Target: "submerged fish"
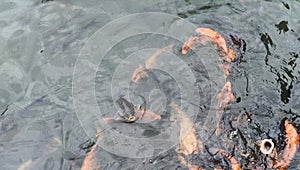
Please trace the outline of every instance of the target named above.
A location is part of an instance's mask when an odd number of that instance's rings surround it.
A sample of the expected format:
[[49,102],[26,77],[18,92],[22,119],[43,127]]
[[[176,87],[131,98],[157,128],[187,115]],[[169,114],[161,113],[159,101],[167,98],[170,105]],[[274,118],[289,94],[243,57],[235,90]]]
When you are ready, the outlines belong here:
[[136,83],[140,80],[146,77],[148,77],[147,71],[146,73],[144,70],[144,68],[142,64],[139,64],[138,68],[136,69],[135,70],[131,79],[132,82]]
[[234,170],[241,170],[241,167],[235,158],[231,155],[227,153],[225,153],[227,152],[221,149],[211,149],[214,150],[215,154],[219,154],[221,155],[230,161],[231,165],[231,169]]
[[200,39],[200,42],[203,44],[207,42],[208,41],[212,42],[216,47],[216,48],[220,50],[226,54],[228,50],[227,47],[225,39],[219,34],[213,30],[209,28],[198,28],[197,27],[196,32],[200,35],[204,37]]
[[[219,50],[223,53],[224,53],[223,55],[228,53],[228,50],[226,42],[224,38],[219,34],[213,30],[208,28],[197,28],[196,31],[197,35],[193,37],[191,37],[186,41],[182,47],[182,54],[186,54],[189,50],[194,49],[195,45],[195,43],[205,44],[208,42],[212,42],[218,50]],[[226,58],[225,56],[225,59],[227,62]],[[229,61],[231,61],[230,59]]]
[[282,155],[282,160],[278,161],[280,162],[275,162],[274,166],[272,167],[280,170],[286,170],[289,166],[297,152],[299,148],[300,136],[300,134],[297,133],[297,131],[293,125],[287,120],[285,120],[286,141],[286,145]]
[[187,156],[193,154],[198,154],[198,150],[203,148],[202,142],[201,141],[197,139],[196,131],[194,127],[193,128],[193,123],[190,119],[186,113],[182,112],[177,104],[173,103],[172,102],[172,106],[176,113],[175,118],[179,122],[180,128],[180,147],[177,151],[180,162],[184,165],[188,167],[189,167],[190,170],[195,169],[202,170],[198,166],[190,164],[185,160],[184,156]]
[[90,152],[88,153],[87,154],[84,160],[82,165],[81,170],[100,170],[100,165],[98,163],[96,154],[97,150],[97,149],[99,146],[99,144],[101,140],[101,138],[103,134],[100,132],[99,132],[96,137],[97,137],[97,142],[95,144],[92,148]]
[[225,84],[219,93],[218,92],[217,99],[218,103],[217,104],[217,114],[216,112],[217,123],[216,132],[215,132],[217,136],[220,135],[221,131],[220,126],[220,121],[222,116],[224,112],[224,110],[227,106],[228,104],[235,101],[235,97],[232,92],[231,83],[229,81],[225,83]]
[[229,81],[225,83],[225,84],[219,93],[218,92],[217,98],[218,102],[218,106],[217,104],[218,109],[224,109],[230,102],[234,102],[235,101],[235,97],[232,92],[232,87],[230,82]]
[[228,104],[233,102],[235,101],[235,97],[232,92],[232,89],[231,84],[228,80],[218,94],[217,97],[216,115],[211,115],[213,114],[208,115],[208,116],[204,124],[204,128],[209,131],[215,128],[211,126],[216,124],[215,134],[218,136],[220,135],[221,131],[220,125],[220,121],[223,115],[224,111]]
[[142,106],[135,106],[130,102],[123,97],[120,97],[116,102],[116,103],[121,110],[121,111],[118,112],[118,114],[123,122],[131,123],[135,122],[142,123],[147,123],[151,122],[155,120],[160,120],[161,118],[161,116],[151,111],[141,107]]
[[[142,109],[139,107],[134,106],[133,104],[122,97],[120,97],[116,102],[117,104],[121,109],[123,113],[117,113],[121,116],[121,121],[129,123],[137,122],[138,123],[147,123],[151,122],[155,120],[159,120],[161,119],[160,115],[156,114],[155,113],[148,110]],[[99,170],[101,165],[99,165],[97,153],[100,141],[104,134],[100,132],[98,132],[96,138],[97,136],[97,141],[95,145],[93,146],[91,150],[86,156],[83,162],[81,170]],[[111,117],[109,118],[104,118],[104,122],[105,121],[109,123],[116,122],[115,120],[117,119]],[[120,120],[119,122],[116,123],[120,123]]]
[[[164,52],[171,52],[173,45],[171,44],[157,51],[145,61],[145,67],[146,69],[150,69],[154,67],[153,66],[157,58]],[[139,64],[138,68],[135,70],[131,79],[132,82],[136,83],[140,80],[146,77],[148,77],[148,74],[146,73],[142,64]]]
[[[208,42],[212,42],[215,46],[220,52],[220,58],[225,61],[227,63],[223,63],[224,73],[225,71],[225,77],[227,77],[231,71],[232,67],[237,64],[240,60],[246,49],[246,45],[245,41],[236,37],[232,35],[230,35],[231,40],[235,50],[231,49],[232,48],[227,48],[227,45],[225,40],[220,34],[213,30],[209,28],[198,28],[196,29],[197,35],[193,37],[191,37],[186,41],[182,47],[181,51],[184,56],[190,50],[195,50],[195,45],[196,43],[205,44]],[[237,50],[239,54],[237,55],[235,49],[236,51]]]
[[187,54],[189,50],[195,50],[195,44],[196,42],[200,42],[200,38],[197,36],[193,37],[190,37],[183,45],[181,51],[183,55]]

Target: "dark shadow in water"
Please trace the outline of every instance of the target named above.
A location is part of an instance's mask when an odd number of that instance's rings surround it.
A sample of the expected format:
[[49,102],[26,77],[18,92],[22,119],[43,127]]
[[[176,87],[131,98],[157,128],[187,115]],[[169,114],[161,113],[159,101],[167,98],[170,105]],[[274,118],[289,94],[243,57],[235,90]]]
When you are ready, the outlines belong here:
[[45,3],[53,1],[54,0],[41,0],[41,3]]
[[292,52],[288,53],[290,54],[291,58],[289,58],[289,61],[284,61],[284,64],[288,65],[286,66],[283,65],[280,67],[283,72],[284,73],[277,72],[277,81],[280,85],[281,93],[280,92],[281,100],[282,102],[286,104],[288,103],[290,98],[291,98],[291,94],[294,84],[297,79],[297,78],[294,74],[294,70],[297,64],[296,61],[299,56],[298,53]]
[[[189,18],[187,17],[203,13],[204,12],[208,12],[206,11],[210,10],[214,11],[219,9],[220,8],[227,7],[237,13],[240,13],[245,11],[241,9],[239,9],[240,6],[233,3],[217,1],[217,3],[213,2],[211,2],[203,6],[199,7],[199,5],[194,8],[195,9],[190,9],[186,11],[178,13],[177,14],[179,17],[184,18]],[[193,4],[189,1],[185,1],[186,3],[186,5],[191,5]],[[192,5],[197,5],[195,4],[194,4]]]
[[284,6],[285,7],[289,10],[290,8],[288,4],[289,3],[282,2],[282,3]]
[[284,33],[288,31],[289,31],[288,25],[288,21],[281,21],[280,23],[276,24],[275,23],[275,27],[277,27],[279,31],[279,33],[280,35],[282,31]]
[[274,48],[275,48],[275,45],[272,40],[268,33],[259,33],[261,41],[262,41],[267,51],[267,55],[271,55],[269,48],[269,45]]

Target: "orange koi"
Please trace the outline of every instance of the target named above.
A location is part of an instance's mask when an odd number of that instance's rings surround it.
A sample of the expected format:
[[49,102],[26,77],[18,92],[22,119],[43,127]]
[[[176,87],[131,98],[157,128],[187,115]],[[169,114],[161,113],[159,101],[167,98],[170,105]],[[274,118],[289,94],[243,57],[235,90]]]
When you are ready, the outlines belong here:
[[[198,154],[198,149],[203,149],[203,146],[201,141],[199,140],[197,140],[196,131],[194,127],[193,129],[193,124],[191,120],[189,119],[187,114],[181,111],[178,106],[174,103],[172,103],[172,106],[177,114],[176,113],[176,118],[179,122],[180,126],[180,147],[177,151],[180,162],[184,165],[188,167],[189,167],[190,170],[202,170],[198,166],[188,163],[181,154],[183,154],[185,156],[193,154]],[[192,127],[189,131],[188,127],[189,128]]]
[[172,48],[173,48],[173,44],[172,44],[170,45],[169,45],[157,51],[150,57],[148,58],[150,59],[146,60],[145,65],[146,69],[151,69],[153,66],[157,58],[164,52],[171,52]]
[[219,136],[221,132],[221,130],[219,122],[221,119],[223,112],[224,108],[230,103],[235,101],[235,97],[232,92],[231,83],[229,81],[225,83],[225,84],[219,93],[218,92],[217,98],[218,102],[217,107],[217,111],[216,116],[218,121],[217,124],[216,132],[215,132],[217,136]]
[[97,162],[96,152],[98,147],[99,147],[98,145],[100,142],[103,134],[100,131],[97,135],[97,140],[96,144],[92,147],[91,151],[87,154],[84,160],[82,165],[81,170],[100,170],[100,166]]
[[228,80],[228,83],[227,81],[221,90],[218,94],[217,96],[218,104],[218,109],[223,109],[229,104],[227,103],[233,102],[235,101],[235,97],[232,92],[232,87],[230,82]]
[[[173,103],[172,102],[172,106],[176,113],[175,120],[176,118],[179,122],[180,126],[180,144],[181,148],[179,149],[181,154],[182,152],[184,155],[197,154],[198,148],[198,146],[201,146],[198,141],[196,135],[196,131],[193,127],[193,123],[189,118],[187,114],[181,111],[177,104]],[[192,127],[190,130],[188,129],[191,127]]]
[[184,44],[182,47],[182,54],[185,55],[190,49],[194,50],[195,44],[197,42],[201,43],[202,44],[206,44],[208,41],[213,43],[217,49],[219,49],[222,53],[221,58],[226,61],[229,62],[231,62],[235,60],[236,58],[236,54],[234,50],[227,48],[227,45],[225,39],[219,34],[213,30],[208,28],[197,28],[196,31],[198,35],[194,37],[190,37]]
[[286,146],[283,152],[282,159],[282,160],[277,163],[276,162],[273,168],[278,168],[281,170],[286,170],[289,166],[292,161],[293,158],[296,154],[299,148],[300,136],[300,134],[298,134],[294,126],[287,120],[285,122],[286,140]]
[[134,116],[138,117],[137,122],[138,123],[149,123],[156,120],[161,120],[161,116],[149,110],[140,109],[136,111],[136,115]]
[[231,155],[227,154],[224,150],[220,149],[218,149],[217,153],[220,154],[226,158],[230,161],[232,170],[241,170],[241,167],[235,158]]
[[138,68],[135,70],[131,79],[132,82],[136,83],[140,80],[146,77],[148,77],[148,75],[144,70],[143,66],[140,64],[139,64]]
[[[164,52],[171,52],[173,45],[171,44],[157,51],[145,61],[145,67],[146,69],[150,69],[154,67],[153,66],[157,58]],[[142,64],[139,64],[138,68],[135,70],[131,79],[132,82],[136,83],[140,80],[146,77],[148,77],[148,74],[145,72]]]
[[[100,130],[97,134],[97,140],[96,144],[92,147],[91,151],[87,154],[84,160],[82,165],[81,170],[100,170],[100,166],[98,162],[97,161],[97,156],[96,151],[97,153],[98,144],[100,143],[102,136],[103,138],[103,133],[101,133]],[[155,114],[155,113],[148,110],[143,110],[141,109],[137,111],[136,116],[139,116],[137,122],[142,123],[148,123],[155,120],[159,120],[161,119],[160,115]],[[115,121],[115,119],[111,117],[107,117],[109,118],[105,118],[102,120],[100,120],[100,122],[104,120],[105,121],[109,123],[110,122]],[[142,115],[143,113],[143,117]]]
[[222,51],[226,54],[227,54],[227,47],[225,39],[219,34],[213,30],[208,28],[198,28],[197,27],[196,32],[199,34],[205,37],[200,40],[202,40],[202,44],[206,43],[206,41],[211,41],[214,45],[215,43],[216,48],[221,50]]
[[233,50],[229,48],[227,48],[227,45],[225,39],[219,34],[215,31],[209,28],[197,28],[196,30],[197,36],[191,37],[186,41],[182,47],[181,51],[183,55],[188,54],[186,53],[190,50],[194,50],[195,46],[196,41],[197,42],[201,44],[205,44],[208,42],[212,42],[219,51],[221,51],[220,58],[227,62],[229,62],[224,64],[225,77],[227,77],[229,75],[231,67],[231,63],[235,61],[237,57],[236,52]]
[[186,53],[190,50],[194,50],[195,46],[195,43],[200,41],[200,38],[196,36],[197,37],[191,37],[186,41],[182,47],[182,51],[181,51],[183,55],[188,54]]
[[189,169],[190,170],[205,170],[197,166],[187,162],[182,156],[179,156],[179,159],[181,163],[182,164],[188,167]]

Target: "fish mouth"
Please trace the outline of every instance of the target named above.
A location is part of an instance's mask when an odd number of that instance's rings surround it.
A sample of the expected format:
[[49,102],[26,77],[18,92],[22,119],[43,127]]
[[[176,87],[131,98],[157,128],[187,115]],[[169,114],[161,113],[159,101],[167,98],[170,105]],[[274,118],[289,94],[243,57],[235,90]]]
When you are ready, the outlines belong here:
[[272,140],[270,139],[264,139],[261,143],[260,151],[264,154],[271,154],[274,148],[274,144]]

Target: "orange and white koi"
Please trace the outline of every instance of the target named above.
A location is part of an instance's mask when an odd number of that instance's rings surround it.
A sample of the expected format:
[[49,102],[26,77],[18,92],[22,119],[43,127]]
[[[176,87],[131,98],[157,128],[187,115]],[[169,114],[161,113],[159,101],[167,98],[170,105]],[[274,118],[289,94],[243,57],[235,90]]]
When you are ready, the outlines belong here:
[[[87,154],[84,160],[82,165],[81,170],[100,170],[100,166],[96,159],[98,159],[96,153],[100,143],[102,136],[103,138],[103,133],[100,132],[100,130],[97,134],[97,140],[96,144],[92,147],[91,151]],[[159,120],[161,119],[160,115],[156,114],[155,113],[148,110],[144,110],[140,109],[135,111],[137,112],[135,116],[138,116],[138,118],[136,122],[141,123],[147,123],[151,122],[155,120]],[[104,120],[105,121],[109,123],[115,120],[114,118],[110,117],[109,118],[105,118],[102,120],[100,120],[100,122]]]
[[190,50],[195,50],[195,44],[196,42],[200,42],[200,38],[197,36],[193,37],[191,37],[183,44],[182,49],[181,51],[183,55],[188,54],[186,53]]
[[226,42],[224,38],[219,34],[213,30],[208,28],[198,28],[197,27],[196,32],[200,35],[204,37],[200,39],[200,41],[203,45],[204,44],[208,41],[212,42],[216,47],[216,48],[220,50],[226,54],[228,49],[227,48]]
[[101,132],[98,132],[97,137],[97,141],[94,145],[89,153],[88,152],[84,160],[82,165],[81,170],[100,170],[100,166],[97,162],[97,157],[96,155],[97,149],[99,146],[99,144],[103,135]]
[[218,94],[217,96],[218,104],[218,109],[224,109],[230,102],[234,102],[235,101],[235,97],[232,92],[232,86],[230,82],[229,81],[225,83],[225,84],[221,90]]
[[235,97],[232,92],[232,87],[230,82],[229,81],[225,83],[225,84],[219,93],[218,92],[217,99],[218,103],[217,104],[217,111],[216,116],[218,121],[217,122],[216,132],[215,132],[217,136],[220,135],[221,131],[220,125],[219,122],[220,121],[222,116],[224,112],[224,110],[227,106],[228,104],[235,101]]
[[231,169],[234,170],[241,170],[241,167],[235,158],[231,155],[227,154],[224,150],[220,149],[218,149],[216,153],[220,154],[229,160],[231,164]]
[[146,109],[147,110],[143,109],[139,109],[136,111],[136,115],[134,116],[138,117],[137,123],[149,123],[156,120],[161,120],[161,116],[160,115],[155,113],[151,111]]
[[153,66],[157,58],[164,52],[171,52],[172,48],[173,48],[173,44],[172,44],[170,45],[169,45],[161,49],[160,49],[157,51],[150,57],[148,58],[150,59],[146,60],[145,65],[146,69],[151,69]]
[[220,57],[222,59],[227,62],[224,67],[225,75],[226,78],[229,74],[230,70],[232,66],[231,62],[233,62],[236,60],[237,56],[234,50],[227,48],[227,45],[225,39],[219,34],[215,31],[209,28],[197,28],[196,31],[197,35],[193,37],[190,37],[184,44],[181,51],[183,55],[188,54],[186,53],[190,50],[194,50],[195,46],[196,43],[205,44],[208,42],[212,42],[219,51],[221,52]]
[[235,52],[231,49],[228,49],[227,46],[225,39],[219,34],[215,31],[209,28],[197,28],[196,31],[197,35],[193,37],[191,37],[186,41],[182,47],[182,54],[184,54],[185,55],[188,51],[192,49],[193,50],[195,46],[195,43],[205,44],[208,42],[212,42],[215,46],[218,49],[222,52],[222,56],[221,56],[224,60],[229,62],[233,61],[235,56]]
[[144,70],[143,65],[139,64],[138,68],[136,69],[135,70],[131,79],[132,82],[136,83],[140,80],[146,77],[148,77],[148,75]]
[[[172,48],[173,48],[173,44],[171,44],[157,51],[145,61],[145,67],[146,69],[150,69],[154,67],[153,66],[157,58],[164,52],[171,52]],[[142,64],[139,64],[138,68],[135,70],[131,79],[132,82],[136,83],[140,80],[146,77],[148,77],[148,75],[144,70],[144,68]]]
[[297,152],[299,148],[300,136],[300,134],[297,133],[297,131],[293,125],[287,120],[285,122],[286,140],[286,146],[283,152],[282,156],[282,160],[281,160],[274,165],[273,168],[276,168],[280,170],[286,170],[289,166]]
[[196,135],[196,131],[191,120],[190,119],[187,114],[180,110],[179,106],[177,104],[173,103],[172,102],[172,106],[176,113],[175,118],[175,119],[179,121],[180,129],[180,147],[177,151],[180,162],[191,170],[196,170],[196,169],[200,170],[202,169],[197,166],[189,163],[184,159],[184,156],[187,156],[193,154],[198,154],[198,150],[203,148],[202,141],[198,140]]

